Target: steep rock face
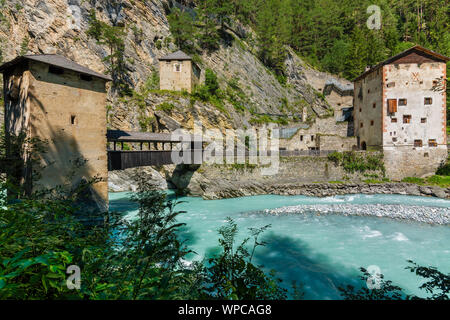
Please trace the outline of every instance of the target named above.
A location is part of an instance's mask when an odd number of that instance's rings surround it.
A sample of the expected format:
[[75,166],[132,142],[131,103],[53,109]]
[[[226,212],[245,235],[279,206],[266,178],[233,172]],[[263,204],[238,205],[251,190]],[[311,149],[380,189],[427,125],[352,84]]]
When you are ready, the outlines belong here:
[[[3,60],[8,61],[20,54],[54,53],[63,55],[96,71],[106,73],[108,64],[103,59],[110,54],[108,46],[98,44],[96,40],[86,34],[89,27],[89,17],[91,10],[95,10],[98,19],[111,25],[125,26],[125,57],[126,79],[137,92],[140,88],[158,67],[158,58],[176,49],[173,43],[167,41],[171,36],[166,14],[167,10],[174,2],[161,0],[145,1],[119,0],[97,1],[67,0],[25,0],[21,1],[7,1],[1,9],[3,17],[0,26],[0,37],[2,41]],[[254,48],[241,37],[252,32],[237,24],[233,28],[236,32],[230,32],[231,42],[224,42],[220,49],[210,54],[205,53],[200,57],[202,69],[210,68],[217,73],[222,89],[226,89],[231,78],[237,78],[246,98],[246,111],[238,113],[228,101],[223,102],[226,112],[213,106],[206,107],[206,103],[190,103],[188,98],[175,100],[177,115],[164,114],[178,122],[182,127],[191,128],[192,118],[199,117],[206,127],[234,128],[249,127],[252,119],[262,114],[299,114],[306,105],[318,116],[326,114],[329,107],[313,87],[309,85],[305,74],[309,69],[291,50],[286,61],[287,73],[287,85],[282,86],[273,75],[256,57]],[[155,118],[156,105],[170,98],[148,92],[144,106],[138,106],[129,99],[120,99],[111,89],[108,98],[110,127],[131,130],[143,130],[142,119]],[[151,129],[159,129],[157,124]]]

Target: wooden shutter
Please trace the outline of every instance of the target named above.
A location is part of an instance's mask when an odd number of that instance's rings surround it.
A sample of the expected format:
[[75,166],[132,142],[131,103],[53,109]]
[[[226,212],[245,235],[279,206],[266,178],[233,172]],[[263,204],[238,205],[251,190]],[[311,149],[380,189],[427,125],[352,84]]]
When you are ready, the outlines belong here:
[[393,113],[397,112],[397,100],[395,99],[388,99],[388,113]]

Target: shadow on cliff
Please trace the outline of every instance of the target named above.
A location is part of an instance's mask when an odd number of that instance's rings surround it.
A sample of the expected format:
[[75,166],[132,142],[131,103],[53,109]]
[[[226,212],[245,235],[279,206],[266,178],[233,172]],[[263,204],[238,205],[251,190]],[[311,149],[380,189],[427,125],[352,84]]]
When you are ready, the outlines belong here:
[[176,189],[177,194],[184,194],[188,193],[191,180],[194,174],[200,167],[200,165],[190,164],[188,165],[182,164],[176,165],[175,169],[170,176],[166,176],[167,181],[168,181],[173,189]]

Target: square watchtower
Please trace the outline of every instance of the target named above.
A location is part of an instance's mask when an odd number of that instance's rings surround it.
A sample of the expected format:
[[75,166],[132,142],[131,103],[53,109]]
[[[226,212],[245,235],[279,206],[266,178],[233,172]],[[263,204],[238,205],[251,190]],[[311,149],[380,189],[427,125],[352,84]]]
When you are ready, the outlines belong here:
[[160,89],[163,90],[178,91],[185,90],[191,93],[195,85],[199,83],[201,71],[197,65],[193,62],[191,57],[186,54],[182,51],[177,51],[159,59],[160,75]]
[[[93,71],[62,56],[42,54],[21,56],[1,66],[0,71],[4,74],[5,124],[5,132],[7,144],[7,157],[19,159],[20,164],[10,176],[25,187],[28,192],[44,189],[50,189],[60,185],[69,183],[72,188],[96,176],[102,180],[91,187],[87,196],[87,211],[106,211],[108,207],[106,132],[106,84],[112,78]],[[31,164],[21,154],[12,154],[8,143],[12,136],[24,135],[29,139],[36,138],[41,141],[46,141],[45,152],[39,152],[38,156],[40,163],[39,168],[31,168]],[[33,179],[33,172],[39,171],[39,178]],[[81,165],[74,171],[77,164]]]

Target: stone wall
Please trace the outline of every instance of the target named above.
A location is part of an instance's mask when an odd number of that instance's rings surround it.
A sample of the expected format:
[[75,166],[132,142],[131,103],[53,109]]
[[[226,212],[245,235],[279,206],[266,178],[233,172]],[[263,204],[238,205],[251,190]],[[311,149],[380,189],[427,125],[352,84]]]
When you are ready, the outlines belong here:
[[422,148],[413,149],[407,146],[405,147],[385,148],[384,153],[384,160],[386,169],[386,173],[389,178],[395,180],[400,180],[406,177],[425,177],[434,175],[437,169],[444,164],[447,158],[448,152],[447,147],[426,148],[426,150],[422,150]]
[[321,150],[329,150],[348,151],[357,150],[357,137],[345,137],[334,135],[325,135],[319,134],[317,138],[317,147]]

